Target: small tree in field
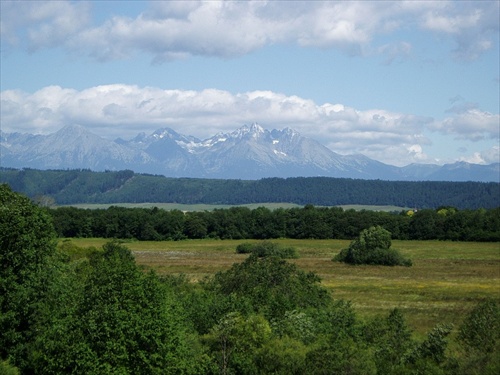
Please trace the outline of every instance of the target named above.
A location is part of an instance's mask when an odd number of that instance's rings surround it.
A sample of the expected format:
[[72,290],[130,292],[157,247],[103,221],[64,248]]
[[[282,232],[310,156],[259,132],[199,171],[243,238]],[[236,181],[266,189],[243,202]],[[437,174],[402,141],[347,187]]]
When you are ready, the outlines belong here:
[[352,241],[347,249],[342,249],[340,253],[333,258],[334,261],[344,262],[350,264],[364,264],[381,265],[394,266],[398,265],[407,266],[412,266],[411,260],[403,257],[397,250],[391,248],[391,233],[380,226],[374,226],[364,230],[360,234],[358,238]]

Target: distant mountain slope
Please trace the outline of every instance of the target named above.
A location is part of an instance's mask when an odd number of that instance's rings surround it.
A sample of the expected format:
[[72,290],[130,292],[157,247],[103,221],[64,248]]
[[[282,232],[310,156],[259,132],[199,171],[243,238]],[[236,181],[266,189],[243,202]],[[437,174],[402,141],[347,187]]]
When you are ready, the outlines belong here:
[[500,183],[462,182],[440,182],[424,181],[420,182],[369,180],[321,177],[269,178],[258,180],[236,180],[181,178],[171,178],[155,175],[138,174],[128,170],[113,172],[93,172],[89,170],[47,170],[25,169],[21,170],[0,168],[0,183],[8,183],[14,190],[32,197],[43,195],[52,197],[57,204],[96,203],[143,203],[147,202],[197,204],[239,204],[284,202],[302,205],[310,204],[324,206],[330,206],[354,204],[371,205],[388,205],[417,208],[436,208],[442,206],[451,206],[462,209],[493,208],[500,207]]
[[244,126],[230,133],[220,133],[204,140],[180,134],[169,128],[159,129],[149,135],[142,133],[130,140],[117,139],[113,141],[102,138],[79,126],[67,126],[55,133],[48,135],[36,135],[13,133],[0,133],[0,162],[2,167],[52,169],[72,169],[76,168],[91,169],[96,171],[129,169],[139,173],[159,174],[170,177],[237,179],[252,180],[269,177],[312,177],[316,176],[410,181],[429,180],[440,181],[500,181],[500,164],[479,165],[460,162],[443,166],[414,164],[404,167],[391,166],[374,160],[362,155],[340,155],[311,139],[302,136],[290,128],[269,131],[256,124],[249,126]]
[[132,164],[146,164],[156,162],[147,153],[125,147],[115,142],[104,139],[88,131],[80,126],[67,126],[52,134],[45,136],[40,135],[34,136],[15,133],[2,135],[1,143],[7,154],[2,154],[2,166],[41,168],[89,168],[94,170],[123,169]]

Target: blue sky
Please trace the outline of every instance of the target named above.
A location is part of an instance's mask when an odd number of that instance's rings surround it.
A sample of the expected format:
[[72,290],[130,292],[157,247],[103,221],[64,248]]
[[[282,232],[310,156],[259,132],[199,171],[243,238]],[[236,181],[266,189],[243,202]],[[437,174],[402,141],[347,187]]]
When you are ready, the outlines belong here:
[[266,129],[292,128],[342,154],[360,153],[389,164],[431,163],[442,164],[461,160],[485,164],[499,161],[499,15],[499,1],[290,1],[49,1],[7,1],[1,0],[1,131],[6,132],[51,133],[69,124],[83,125],[96,134],[109,138],[132,138],[140,132],[150,133],[162,127],[170,127],[180,133],[204,139],[220,132],[229,132],[256,121]]

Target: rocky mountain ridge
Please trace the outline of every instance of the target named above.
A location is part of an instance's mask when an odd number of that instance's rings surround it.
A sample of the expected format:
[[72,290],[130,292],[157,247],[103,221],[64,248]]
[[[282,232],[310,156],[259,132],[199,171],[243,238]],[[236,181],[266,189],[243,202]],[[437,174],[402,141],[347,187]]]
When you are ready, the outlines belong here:
[[230,133],[219,133],[207,139],[202,140],[195,137],[182,135],[169,128],[158,129],[151,134],[142,133],[130,140],[119,139],[107,140],[92,133],[81,126],[67,126],[52,134],[46,135],[37,135],[14,133],[0,133],[1,167],[51,169],[89,169],[98,171],[129,169],[139,173],[151,173],[174,177],[187,177],[233,179],[257,179],[269,177],[309,177],[316,176],[392,180],[500,181],[499,164],[481,165],[460,162],[443,166],[420,164],[398,167],[382,163],[362,155],[341,155],[289,128],[268,131],[257,124],[243,126]]

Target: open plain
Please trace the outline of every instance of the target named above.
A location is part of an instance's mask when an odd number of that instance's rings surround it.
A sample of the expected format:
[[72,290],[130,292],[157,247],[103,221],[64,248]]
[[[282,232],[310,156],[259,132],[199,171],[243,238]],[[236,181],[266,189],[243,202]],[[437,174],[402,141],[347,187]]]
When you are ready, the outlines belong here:
[[[400,308],[417,335],[423,335],[438,323],[451,323],[458,326],[463,318],[479,301],[489,298],[500,300],[500,243],[490,243],[437,241],[393,241],[391,246],[413,260],[413,267],[353,266],[331,261],[332,257],[350,244],[345,240],[300,240],[278,239],[273,241],[285,246],[294,246],[297,250],[300,258],[290,260],[306,271],[312,271],[321,277],[322,285],[330,291],[333,298],[350,300],[361,317],[367,318],[388,313],[393,308]],[[160,275],[174,275],[183,274],[194,282],[230,268],[232,264],[243,261],[248,255],[235,253],[236,246],[243,242],[255,242],[250,240],[187,240],[183,241],[130,241],[123,244],[133,251],[137,263],[145,269],[152,269]],[[83,239],[70,239],[78,247],[99,247],[108,240],[102,239]]]

